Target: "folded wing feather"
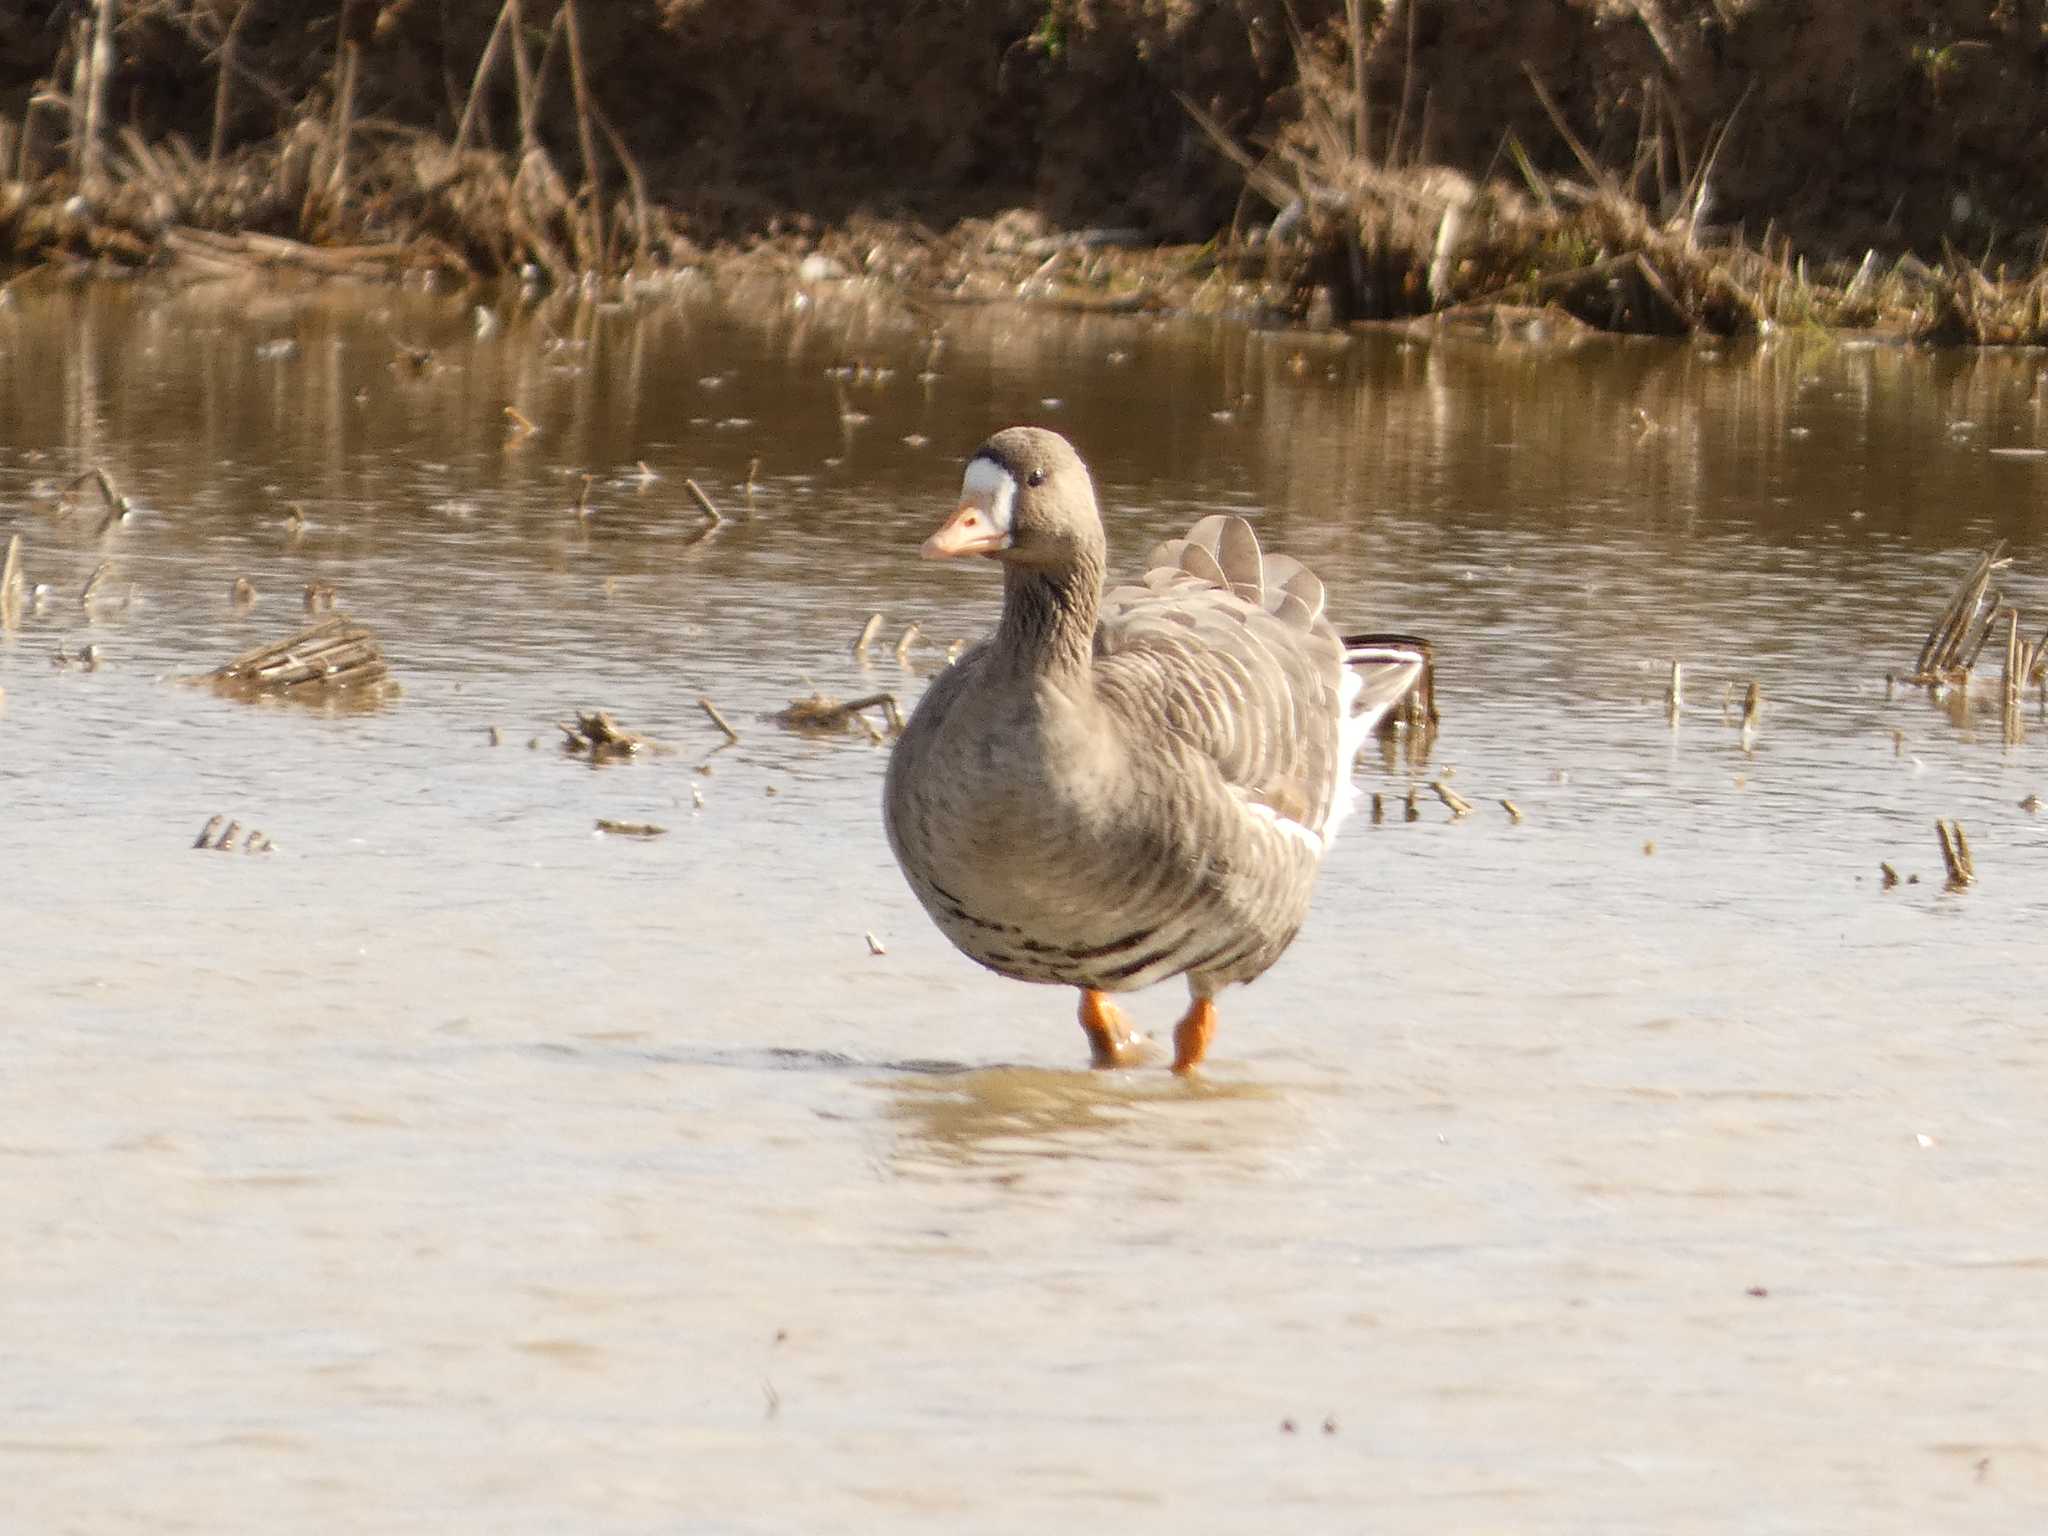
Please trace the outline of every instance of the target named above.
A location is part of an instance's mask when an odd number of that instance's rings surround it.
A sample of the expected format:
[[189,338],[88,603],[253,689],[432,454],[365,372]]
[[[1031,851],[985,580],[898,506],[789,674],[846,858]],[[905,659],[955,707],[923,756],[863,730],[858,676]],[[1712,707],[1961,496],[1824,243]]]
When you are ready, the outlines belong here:
[[1263,556],[1251,526],[1241,518],[1214,514],[1199,521],[1184,537],[1157,546],[1142,586],[1119,586],[1105,597],[1098,646],[1105,679],[1144,698],[1170,728],[1214,761],[1233,791],[1320,836],[1345,776],[1339,770],[1346,648],[1323,616],[1323,583],[1289,556]]

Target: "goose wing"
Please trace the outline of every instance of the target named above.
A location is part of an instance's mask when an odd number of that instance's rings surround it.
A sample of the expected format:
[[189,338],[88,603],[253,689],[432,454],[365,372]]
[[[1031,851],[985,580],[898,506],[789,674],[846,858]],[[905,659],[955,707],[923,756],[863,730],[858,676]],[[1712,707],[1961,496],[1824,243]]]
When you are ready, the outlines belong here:
[[1155,549],[1141,584],[1118,587],[1105,595],[1097,638],[1097,678],[1104,695],[1119,699],[1134,731],[1166,739],[1192,749],[1216,765],[1224,790],[1247,806],[1302,829],[1321,847],[1349,806],[1351,761],[1373,726],[1413,686],[1422,669],[1421,653],[1396,645],[1349,648],[1324,615],[1325,590],[1314,574],[1288,556],[1263,554],[1249,522],[1218,514]]

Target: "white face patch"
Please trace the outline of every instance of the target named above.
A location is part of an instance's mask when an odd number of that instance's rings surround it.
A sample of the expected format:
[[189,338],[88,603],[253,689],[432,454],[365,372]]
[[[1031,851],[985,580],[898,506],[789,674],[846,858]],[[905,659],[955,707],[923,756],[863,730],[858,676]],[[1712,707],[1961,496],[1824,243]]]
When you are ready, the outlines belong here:
[[993,528],[1005,536],[1014,533],[1014,504],[1018,485],[1009,473],[987,458],[975,458],[967,465],[963,479],[962,500],[973,502],[984,510]]

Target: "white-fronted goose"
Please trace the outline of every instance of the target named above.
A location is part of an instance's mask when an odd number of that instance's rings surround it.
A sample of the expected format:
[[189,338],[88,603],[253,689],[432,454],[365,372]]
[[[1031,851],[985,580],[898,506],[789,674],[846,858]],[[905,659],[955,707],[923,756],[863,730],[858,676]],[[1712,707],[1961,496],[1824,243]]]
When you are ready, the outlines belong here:
[[971,958],[1007,977],[1081,988],[1080,1018],[1098,1067],[1127,1064],[1134,1037],[1104,996],[1185,974],[1193,1002],[1175,1030],[1174,1070],[1189,1072],[1206,1052],[1220,988],[1257,977],[1282,954],[1304,919],[1318,866],[1350,804],[1352,760],[1376,722],[1414,686],[1426,663],[1418,643],[1347,643],[1325,617],[1323,584],[1295,560],[1261,553],[1248,522],[1214,515],[1155,550],[1142,584],[1102,591],[1106,547],[1089,472],[1071,445],[1052,431],[1018,426],[993,435],[967,463],[959,507],[922,548],[928,559],[983,554],[1003,564],[1004,602],[998,631],[931,684],[896,748],[886,777],[885,816],[892,849],[919,899],[946,936]]

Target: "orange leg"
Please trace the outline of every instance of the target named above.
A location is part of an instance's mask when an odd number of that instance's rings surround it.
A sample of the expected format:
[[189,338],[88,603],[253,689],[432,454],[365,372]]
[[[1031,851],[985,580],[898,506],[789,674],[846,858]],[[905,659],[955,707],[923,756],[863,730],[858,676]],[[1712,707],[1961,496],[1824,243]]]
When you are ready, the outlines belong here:
[[1132,1032],[1123,1013],[1108,1001],[1102,992],[1083,989],[1078,1018],[1089,1040],[1093,1067],[1101,1070],[1135,1065],[1140,1038]]
[[1203,1060],[1215,1027],[1216,1009],[1212,999],[1197,998],[1175,1028],[1175,1055],[1172,1070],[1179,1075],[1189,1075]]

